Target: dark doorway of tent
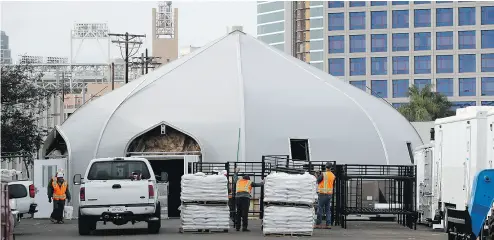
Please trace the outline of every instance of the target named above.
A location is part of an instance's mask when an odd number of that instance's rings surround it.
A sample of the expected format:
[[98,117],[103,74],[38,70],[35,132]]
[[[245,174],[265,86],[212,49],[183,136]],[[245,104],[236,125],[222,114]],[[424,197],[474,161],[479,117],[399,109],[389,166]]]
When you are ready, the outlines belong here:
[[291,159],[301,160],[310,161],[310,157],[309,144],[308,139],[290,139],[290,147]]
[[[162,217],[165,215],[170,218],[180,218],[180,212],[179,208],[181,204],[181,178],[186,172],[186,166],[190,163],[191,159],[200,159],[201,150],[198,144],[193,138],[177,129],[164,124],[159,124],[146,132],[139,135],[132,140],[127,150],[127,156],[140,157],[148,159],[158,180],[161,180],[161,173],[167,173],[167,183],[158,183],[158,199],[163,198],[159,201],[162,206]],[[166,196],[159,195],[166,192]],[[164,189],[159,187],[166,187]]]

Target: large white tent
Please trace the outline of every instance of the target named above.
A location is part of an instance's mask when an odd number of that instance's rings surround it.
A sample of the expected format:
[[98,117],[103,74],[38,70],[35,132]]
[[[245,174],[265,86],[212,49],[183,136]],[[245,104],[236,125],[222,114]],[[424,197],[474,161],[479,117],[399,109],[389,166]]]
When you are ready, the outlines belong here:
[[290,154],[289,138],[308,139],[310,143],[310,155],[312,160],[333,160],[339,163],[372,164],[411,164],[406,142],[411,143],[412,149],[423,143],[410,123],[387,103],[295,58],[279,51],[240,31],[235,31],[208,45],[182,58],[172,62],[87,104],[73,114],[58,130],[65,140],[68,147],[69,165],[72,174],[83,173],[91,158],[123,156],[131,140],[149,130],[163,123],[187,134],[198,142],[202,153],[202,159],[209,162],[244,161],[260,161],[262,155],[275,154]]

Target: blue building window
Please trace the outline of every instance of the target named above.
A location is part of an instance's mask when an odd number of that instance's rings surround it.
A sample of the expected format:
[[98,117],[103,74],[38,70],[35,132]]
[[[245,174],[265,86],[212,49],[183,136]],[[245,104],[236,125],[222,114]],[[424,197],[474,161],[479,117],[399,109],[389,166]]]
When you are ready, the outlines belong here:
[[371,6],[387,6],[387,1],[371,1]]
[[474,54],[460,54],[459,57],[459,73],[476,72],[476,55]]
[[451,78],[440,78],[436,79],[436,91],[441,94],[445,96],[453,96],[453,79]]
[[358,30],[365,29],[366,20],[365,19],[365,12],[350,12],[350,30]]
[[371,75],[387,75],[387,57],[372,57],[371,60]]
[[350,7],[361,7],[366,5],[366,2],[364,1],[350,1]]
[[494,54],[490,53],[491,54],[482,54],[481,57],[481,71],[484,72],[494,72]]
[[451,8],[440,8],[436,9],[436,25],[437,27],[448,26],[453,26],[453,9]]
[[415,56],[414,59],[414,73],[417,74],[430,74],[431,72],[431,56]]
[[436,1],[436,4],[441,3],[451,3],[454,1]]
[[344,30],[344,13],[329,13],[328,16],[328,29],[329,31],[333,31]]
[[393,52],[400,51],[409,51],[409,34],[407,33],[396,33],[392,34],[392,48]]
[[475,7],[462,7],[458,9],[459,15],[459,20],[458,25],[461,26],[471,25],[475,25],[476,23],[475,18],[476,20],[475,13]]
[[494,48],[494,30],[482,30],[481,33],[481,46],[483,49],[490,48]]
[[446,50],[453,49],[453,32],[451,31],[447,31],[449,32],[437,32],[436,35],[436,50]]
[[362,91],[366,91],[366,81],[364,80],[361,80],[357,81],[350,81],[350,84],[362,90]]
[[371,29],[386,29],[387,27],[387,11],[372,11],[371,14]]
[[344,46],[344,36],[342,35],[340,36],[329,36],[329,40],[328,38],[329,44],[327,45],[329,45],[328,49],[329,53],[344,53],[345,49],[344,51],[345,44]]
[[481,95],[484,96],[494,96],[494,77],[483,77],[481,80]]
[[366,50],[366,46],[365,35],[351,35],[350,38],[350,52],[352,53],[361,52],[365,52]]
[[409,3],[409,1],[392,1],[392,5],[408,5]]
[[454,67],[453,60],[453,56],[451,55],[437,55],[436,58],[436,73],[453,73],[453,65]]
[[460,108],[465,108],[469,106],[475,106],[476,104],[476,102],[474,101],[461,101],[459,102],[452,102],[452,108],[451,106],[450,110],[455,111]]
[[392,56],[393,66],[393,74],[409,74],[409,57],[407,56],[394,56],[393,58]]
[[329,1],[328,3],[328,7],[331,8],[343,8],[344,6],[344,1]]
[[476,35],[475,31],[459,31],[458,33],[459,49],[475,49],[476,47]]
[[419,27],[430,27],[431,25],[431,10],[429,9],[416,9],[414,13],[414,27],[418,28]]
[[409,10],[393,10],[392,15],[392,27],[395,28],[409,28]]
[[429,4],[432,2],[430,1],[414,1],[414,4],[418,5],[419,4]]
[[387,34],[372,34],[371,37],[371,51],[374,52],[387,52]]
[[344,65],[345,59],[343,58],[331,58],[333,59],[329,59],[329,73],[334,76],[344,76],[345,74],[345,63]]
[[371,83],[371,87],[372,95],[381,98],[387,98],[387,80],[372,80]]
[[397,98],[408,97],[409,81],[408,79],[402,79],[398,80],[392,80],[393,94],[393,98]]
[[366,63],[365,58],[351,58],[350,61],[350,74],[351,76],[366,75]]
[[415,33],[414,36],[414,50],[416,51],[427,50],[431,50],[431,33],[429,32],[421,32],[419,33]]
[[492,6],[485,6],[481,8],[481,24],[484,25],[490,25],[494,24],[494,7]]
[[482,101],[481,104],[481,106],[494,106],[494,101]]
[[429,79],[415,79],[414,82],[414,86],[416,86],[420,91],[426,87],[430,87],[431,83],[431,80]]
[[459,96],[475,96],[476,94],[476,79],[474,78],[460,78],[459,81]]
[[392,103],[392,106],[396,109],[398,109],[402,106],[406,105],[408,103]]

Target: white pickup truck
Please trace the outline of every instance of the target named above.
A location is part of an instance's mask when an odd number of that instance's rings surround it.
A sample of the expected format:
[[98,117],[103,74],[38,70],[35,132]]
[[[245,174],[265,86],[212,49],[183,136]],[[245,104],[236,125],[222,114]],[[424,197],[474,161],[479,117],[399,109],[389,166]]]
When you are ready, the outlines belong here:
[[123,225],[129,222],[134,223],[140,221],[146,221],[148,225],[148,232],[154,234],[158,233],[161,227],[161,208],[158,200],[157,185],[156,178],[148,160],[143,158],[127,157],[119,158],[104,158],[91,160],[83,179],[79,173],[74,176],[74,185],[80,185],[78,220],[79,235],[88,235],[91,231],[96,229],[97,221],[112,222],[116,225]]

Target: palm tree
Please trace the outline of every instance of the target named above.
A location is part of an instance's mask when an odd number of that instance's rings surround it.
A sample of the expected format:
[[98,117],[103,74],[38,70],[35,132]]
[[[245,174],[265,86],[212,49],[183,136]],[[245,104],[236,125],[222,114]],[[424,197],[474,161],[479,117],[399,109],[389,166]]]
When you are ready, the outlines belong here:
[[438,118],[448,117],[454,115],[454,111],[450,110],[452,103],[448,101],[447,97],[431,90],[431,85],[428,85],[420,90],[415,86],[410,87],[408,94],[411,101],[407,104],[403,105],[398,108],[398,111],[406,118],[411,122],[414,121],[422,122],[425,121],[433,121]]

